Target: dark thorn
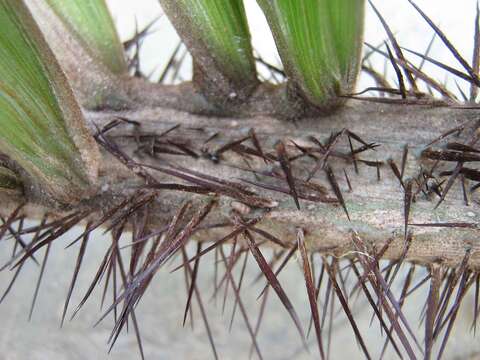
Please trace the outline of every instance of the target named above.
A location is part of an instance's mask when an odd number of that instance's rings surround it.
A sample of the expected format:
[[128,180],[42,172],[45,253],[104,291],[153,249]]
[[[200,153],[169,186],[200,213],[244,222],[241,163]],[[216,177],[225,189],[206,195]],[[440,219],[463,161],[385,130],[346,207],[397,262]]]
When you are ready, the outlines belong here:
[[46,248],[44,258],[42,262],[42,263],[39,275],[36,285],[32,301],[30,308],[28,320],[30,321],[32,317],[35,306],[39,291],[46,265],[51,246],[51,243],[49,243]]
[[479,227],[480,226],[476,223],[462,223],[457,223],[412,223],[408,224],[411,226],[428,227],[435,227],[454,228],[461,228],[474,229],[478,229]]
[[466,188],[466,183],[465,176],[463,173],[461,176],[461,180],[462,190],[464,202],[466,206],[469,206],[469,201]]
[[478,154],[461,152],[457,151],[447,150],[433,150],[430,148],[428,148],[422,152],[422,157],[433,160],[439,160],[453,162],[476,162],[480,161],[480,155]]
[[391,342],[396,352],[400,359],[403,358],[397,345],[393,337],[392,327],[388,328],[382,315],[380,309],[375,302],[370,292],[362,279],[362,276],[353,261],[351,261],[351,265],[353,270],[366,297],[370,305],[374,311],[376,315],[379,320],[382,327],[384,329],[389,341]]
[[[238,289],[240,292],[243,281],[247,264],[249,253],[248,251],[245,251],[244,262],[243,262],[240,274],[238,285]],[[229,331],[231,331],[233,324],[236,311],[238,304],[238,300],[239,299],[235,298],[234,304],[230,321],[229,327]],[[257,321],[257,325],[254,332],[255,336],[258,334],[259,324]],[[261,317],[260,317],[258,321],[261,321]],[[253,351],[253,348],[250,350]]]
[[480,83],[480,81],[474,70],[468,63],[460,54],[446,36],[421,9],[411,0],[408,0],[409,2],[417,11],[424,19],[435,32],[457,60],[464,68],[469,74],[478,86]]
[[397,80],[399,84],[399,90],[403,99],[407,99],[407,93],[402,73],[392,53],[388,44],[385,44],[387,49],[389,58],[392,65],[397,76]]
[[305,283],[309,300],[311,312],[315,329],[320,356],[323,360],[325,357],[322,341],[322,335],[321,331],[316,292],[309,260],[308,258],[307,251],[305,244],[304,234],[303,230],[299,229],[297,231],[297,242],[300,252],[302,260]]
[[158,83],[164,83],[164,82],[169,71],[173,66],[176,60],[176,58],[178,54],[182,44],[181,40],[177,45],[169,59],[169,60],[166,65],[160,76]]
[[429,360],[431,359],[433,343],[434,338],[433,337],[434,324],[438,309],[439,301],[439,291],[441,279],[440,276],[440,267],[437,265],[432,265],[430,272],[431,276],[430,289],[427,301],[427,308],[425,326],[425,360]]
[[[324,261],[327,273],[329,277],[331,283],[339,301],[351,325],[357,339],[359,343],[366,358],[370,360],[371,357],[366,346],[350,309],[342,291],[339,286],[336,279],[336,275],[334,270],[334,266],[327,263],[327,261]],[[334,258],[333,262],[337,261]]]
[[402,179],[401,174],[396,164],[393,159],[388,159],[387,162],[391,168],[395,176],[398,180],[403,189],[405,189],[405,185]]
[[[277,278],[281,272],[285,267],[288,263],[289,261],[296,252],[298,250],[298,246],[296,243],[290,250],[282,261],[282,262],[278,268],[274,273]],[[264,295],[264,294],[271,284],[267,281],[267,283],[257,298],[257,300]]]
[[409,180],[406,185],[405,187],[404,196],[404,238],[406,241],[407,237],[409,220],[412,201],[412,191],[413,181]]
[[345,167],[344,169],[344,173],[347,184],[350,192],[354,191],[353,190],[350,180],[348,176]]
[[339,186],[334,173],[330,165],[326,164],[326,165],[324,169],[326,173],[329,182],[336,196],[343,208],[349,221],[351,221],[346,204]]
[[463,162],[459,162],[456,167],[448,181],[443,192],[442,193],[441,197],[437,204],[436,204],[435,208],[436,210],[445,199],[451,187],[452,187],[460,172],[463,167]]
[[225,236],[220,239],[216,241],[205,249],[203,250],[197,255],[189,259],[185,262],[173,269],[171,272],[175,272],[187,264],[185,263],[189,263],[202,256],[221,245],[225,243],[229,240],[237,236],[246,230],[249,226],[253,226],[261,220],[261,218],[255,218],[250,220],[243,225],[236,226],[234,230]]
[[[228,263],[227,262],[226,272],[232,272],[235,262],[236,264],[236,259],[238,259],[239,258],[235,256],[235,252],[237,244],[237,238],[234,238],[233,243],[232,247],[231,245],[231,250]],[[224,314],[226,305],[226,301],[228,296],[229,283],[228,279],[231,278],[226,273],[226,278],[227,280],[225,284],[224,293],[224,295],[222,307],[222,315]],[[223,248],[223,245],[221,245],[221,248]]]
[[[452,307],[451,311],[450,320],[448,321],[448,325],[438,354],[438,359],[442,358],[444,351],[450,335],[451,331],[452,330],[462,301],[466,293],[472,282],[468,282],[471,273],[468,271],[464,271],[462,277],[461,281],[458,288],[456,298]],[[449,318],[447,317],[445,320]]]
[[[194,290],[196,286],[196,281],[198,272],[200,257],[195,260],[193,271],[191,276],[190,287],[188,293],[187,302],[185,308],[183,320],[183,326],[185,326],[185,324],[190,307],[192,295]],[[202,246],[201,242],[197,243],[197,249],[196,254],[198,255],[201,250],[201,244]]]
[[462,152],[467,152],[480,153],[480,150],[468,145],[456,142],[448,142],[446,146],[447,149],[454,150]]
[[432,141],[428,144],[427,143],[427,147],[429,147],[438,142],[451,135],[456,133],[458,136],[464,130],[464,126],[462,125],[447,131]]
[[[208,337],[212,350],[215,359],[218,359],[218,357],[212,333],[209,324],[208,319],[203,303],[201,299],[201,296],[197,286],[195,284],[194,289],[195,294],[202,318],[206,329]],[[186,268],[191,278],[193,277],[192,270],[189,264],[187,262],[186,267]],[[184,259],[185,262],[187,258],[187,256],[184,248],[182,246],[182,255]]]
[[264,159],[265,164],[268,164],[268,159],[265,155],[263,151],[260,143],[257,137],[254,129],[252,127],[249,132],[250,137],[255,148],[263,159]]
[[[66,314],[72,293],[75,286],[76,282],[82,263],[86,248],[89,238],[89,233],[85,233],[85,234],[81,243],[79,251],[76,262],[74,271],[68,291],[63,310],[60,327],[63,327],[64,322]],[[88,228],[91,224],[89,222],[86,227]]]
[[[472,69],[476,76],[479,77],[480,67],[480,10],[477,1],[476,11],[474,31],[474,43],[473,50]],[[478,85],[471,82],[470,87],[470,99],[469,99],[471,103],[475,103],[477,98],[478,92]]]
[[[247,313],[244,306],[240,296],[239,290],[231,273],[227,273],[232,287],[234,291],[235,297],[238,303],[238,305],[243,317],[247,328],[252,340],[252,344],[254,347],[260,359],[262,360],[263,358],[261,354],[255,334],[250,324]],[[224,252],[220,246],[220,253],[226,266],[227,262]]]
[[220,158],[221,154],[223,154],[225,152],[230,150],[236,146],[241,144],[247,140],[251,138],[251,134],[240,139],[232,141],[224,145],[215,151],[213,155],[214,156],[217,158]]
[[421,58],[423,60],[421,61],[426,61],[452,74],[457,77],[462,79],[470,83],[473,83],[474,81],[471,76],[460,71],[454,68],[434,59],[430,57],[415,51],[405,48],[401,48],[404,50],[408,52]]
[[307,348],[305,340],[305,336],[298,316],[294,308],[287,295],[284,291],[276,276],[266,261],[263,255],[257,246],[253,237],[247,229],[243,234],[246,240],[250,250],[256,261],[259,267],[272,287],[276,293],[292,319],[299,333],[304,344],[305,348]]
[[408,151],[409,149],[407,144],[406,144],[403,149],[403,152],[401,165],[401,169],[400,176],[402,180],[404,178],[406,166],[408,158]]
[[291,195],[295,202],[297,209],[300,210],[300,206],[298,196],[295,185],[295,181],[291,171],[290,162],[289,164],[288,156],[285,147],[285,145],[280,141],[276,143],[275,147],[278,158],[283,171],[285,174],[288,186],[289,186]]
[[[376,14],[383,26],[392,45],[396,55],[399,60],[405,63],[407,62],[400,47],[394,35],[389,26],[381,14],[371,1],[369,0],[370,5]],[[404,85],[400,85],[400,89],[404,95],[405,90],[405,86],[403,83],[403,78],[399,69],[388,46],[386,45],[393,65],[399,77],[399,83]],[[415,80],[411,72],[404,68],[405,73],[409,82],[414,93],[418,93],[418,88]],[[401,83],[400,82],[402,78]]]
[[[342,136],[346,131],[346,129],[342,129],[342,130],[334,134],[332,133],[327,143],[326,149],[318,140],[311,136],[311,140],[315,140],[320,149],[323,154],[321,158],[318,159],[316,163],[314,168],[310,172],[306,180],[308,182],[315,176],[316,172],[320,169],[324,169],[330,156],[332,153],[334,148]],[[352,150],[352,155],[347,157],[350,159],[353,154]],[[351,135],[353,137],[355,136],[352,132]]]

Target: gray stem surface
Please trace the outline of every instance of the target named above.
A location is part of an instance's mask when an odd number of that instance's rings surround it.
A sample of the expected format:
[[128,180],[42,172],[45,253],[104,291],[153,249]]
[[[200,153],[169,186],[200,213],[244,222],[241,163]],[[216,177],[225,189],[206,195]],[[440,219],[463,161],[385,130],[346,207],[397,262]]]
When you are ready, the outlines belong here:
[[[292,122],[261,115],[241,118],[202,116],[163,107],[148,107],[122,112],[85,112],[93,134],[113,120],[126,119],[140,123],[135,125],[122,120],[104,135],[135,162],[172,169],[177,166],[243,185],[267,202],[270,209],[220,193],[215,208],[206,221],[211,224],[223,224],[231,222],[233,210],[248,218],[262,217],[257,226],[292,246],[296,240],[297,228],[303,228],[308,249],[339,257],[348,257],[355,249],[352,239],[353,232],[379,251],[388,240],[392,242],[382,258],[395,260],[401,257],[405,247],[404,220],[405,192],[387,162],[390,158],[401,168],[404,147],[408,145],[409,150],[403,178],[405,185],[409,179],[419,178],[422,169],[429,170],[434,162],[422,158],[421,153],[431,141],[451,129],[464,125],[462,136],[449,135],[448,141],[461,142],[476,132],[477,111],[473,110],[419,106],[391,105],[351,101],[341,112],[319,118],[308,118]],[[264,154],[275,160],[275,144],[282,141],[290,158],[293,176],[298,180],[304,180],[322,157],[311,136],[325,144],[332,133],[347,129],[368,142],[380,146],[356,155],[357,160],[381,161],[379,181],[376,168],[357,161],[358,173],[354,170],[353,158],[343,155],[351,153],[346,134],[340,136],[327,159],[342,192],[351,221],[338,203],[300,200],[300,211],[289,194],[263,189],[242,180],[272,185],[289,190],[284,175],[271,178],[264,174],[269,171],[283,174],[278,161],[265,160],[258,156],[241,156],[239,146],[219,152],[226,144],[248,136],[253,128]],[[425,264],[438,263],[456,267],[462,260],[467,250],[471,249],[470,268],[480,268],[480,245],[477,228],[422,227],[410,225],[413,236],[406,260]],[[130,163],[129,169],[113,155],[105,151],[100,173],[101,183],[96,197],[78,206],[91,209],[93,219],[97,219],[110,208],[146,184],[137,173],[146,172],[159,182],[195,185],[157,171]],[[441,205],[435,209],[439,196],[420,192],[411,206],[409,223],[477,223],[480,213],[475,193],[468,193],[470,200],[468,207],[464,202],[461,182],[457,180]],[[159,229],[166,225],[180,205],[188,201],[196,203],[213,194],[196,194],[172,190],[155,190],[157,195],[150,211],[150,229]],[[34,194],[29,194],[27,199],[7,193],[1,195],[4,206],[1,211],[5,217],[24,200],[27,204],[22,211],[26,216],[39,217],[47,212],[55,216],[61,216],[78,209],[53,210],[36,202]],[[320,167],[312,179],[331,201],[336,197],[325,171]],[[230,231],[232,227],[213,228],[195,233],[199,241],[219,239]],[[457,163],[441,161],[434,174],[454,169]],[[311,155],[292,160],[301,153],[298,146],[311,149]],[[256,148],[251,138],[240,144],[251,150]],[[343,171],[348,174],[352,187],[350,191]],[[178,154],[165,154],[164,148],[168,149]],[[185,148],[189,149],[196,157],[186,154]],[[249,170],[249,166],[257,171],[257,177]],[[362,144],[352,140],[356,149]],[[414,181],[413,192],[419,187]],[[445,140],[433,146],[441,147]],[[212,154],[219,158],[212,162]]]

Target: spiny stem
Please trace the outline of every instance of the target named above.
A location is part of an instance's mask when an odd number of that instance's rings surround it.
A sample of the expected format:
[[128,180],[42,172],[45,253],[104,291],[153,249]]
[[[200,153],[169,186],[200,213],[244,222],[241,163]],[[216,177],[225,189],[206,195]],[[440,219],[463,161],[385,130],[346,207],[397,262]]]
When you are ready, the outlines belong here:
[[[228,237],[231,211],[235,209],[258,222],[258,228],[268,235],[267,241],[289,247],[296,242],[296,235],[291,232],[292,226],[304,228],[307,249],[348,257],[353,250],[350,231],[355,230],[367,241],[379,249],[389,242],[388,248],[382,254],[382,258],[395,260],[402,259],[428,264],[436,262],[455,267],[462,261],[466,246],[473,248],[469,266],[480,267],[478,256],[479,244],[475,241],[477,231],[468,214],[477,215],[478,209],[473,192],[471,206],[465,208],[461,186],[454,185],[441,205],[435,210],[437,195],[429,189],[433,180],[446,169],[451,169],[451,161],[441,161],[434,166],[428,183],[423,183],[421,176],[432,161],[422,157],[424,147],[443,134],[448,133],[441,142],[447,143],[457,133],[449,130],[461,126],[468,134],[476,116],[475,110],[436,109],[360,103],[351,104],[341,113],[321,120],[302,120],[301,126],[264,116],[260,125],[257,117],[245,118],[236,122],[230,118],[212,121],[208,118],[160,108],[124,113],[89,113],[92,129],[108,128],[102,139],[108,143],[101,180],[106,190],[76,210],[88,208],[93,218],[105,210],[105,214],[94,219],[97,227],[115,214],[116,199],[127,199],[139,188],[145,189],[145,179],[152,183],[151,189],[159,185],[158,196],[155,191],[138,199],[139,205],[144,197],[151,202],[152,210],[151,226],[160,230],[178,203],[217,194],[221,199],[213,211],[216,223],[225,225],[212,228],[208,234],[198,231],[197,238],[212,238],[232,240],[236,233]],[[315,165],[322,150],[310,142],[311,134],[323,141],[344,127],[359,140],[380,145],[356,155],[360,174],[350,178],[352,192],[346,192],[348,186],[343,177],[337,177],[338,189],[342,194],[352,222],[347,219],[338,201],[324,201],[335,196],[324,173],[320,173],[309,183],[301,181]],[[385,163],[393,157],[399,165],[404,154],[405,143],[409,145],[409,159],[405,164],[404,177],[415,179],[408,219],[408,229],[414,232],[409,249],[405,255],[405,196],[398,179]],[[299,196],[300,212],[289,194],[275,148],[278,139],[287,146],[292,175]],[[345,135],[330,152],[329,165],[336,174],[341,174],[343,168],[353,167],[348,140]],[[209,154],[234,139],[242,139],[251,128],[255,129],[256,139],[261,145],[263,155],[255,150],[251,139],[223,153],[215,164]],[[189,138],[187,146],[203,156],[195,157],[176,151],[170,151],[172,144]],[[236,180],[255,176],[259,178],[257,182],[271,184],[267,192]],[[24,215],[42,214],[50,209],[29,202]],[[5,198],[5,216],[26,198]],[[264,156],[271,158],[275,167],[267,172]],[[113,127],[110,123],[119,117],[129,119],[130,123],[122,122]],[[248,153],[252,169],[246,168],[242,159]],[[377,179],[377,166],[383,167],[381,181]],[[157,167],[158,157],[169,162]],[[256,207],[266,201],[271,208]],[[288,193],[276,191],[278,187],[286,188]],[[153,149],[142,146],[153,141]],[[161,183],[177,185],[161,188]],[[142,155],[142,161],[134,161],[137,155]],[[322,196],[305,197],[313,192]],[[204,145],[214,132],[216,137]],[[125,166],[117,160],[120,155]],[[158,172],[158,167],[169,172]],[[303,153],[293,143],[301,146]],[[441,240],[442,248],[436,245]],[[376,160],[373,167],[370,160]]]

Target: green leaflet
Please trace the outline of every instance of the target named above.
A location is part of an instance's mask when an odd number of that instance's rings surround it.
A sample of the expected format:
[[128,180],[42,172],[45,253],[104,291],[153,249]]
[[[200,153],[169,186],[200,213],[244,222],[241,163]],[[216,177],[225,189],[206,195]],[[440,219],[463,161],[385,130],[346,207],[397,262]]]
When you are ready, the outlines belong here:
[[[196,63],[207,76],[217,76],[211,72],[217,72],[237,89],[255,86],[257,82],[255,63],[253,56],[250,35],[243,0],[160,0],[163,8],[176,28],[183,40],[187,45]],[[222,81],[221,79],[215,79],[216,83]],[[217,83],[219,87],[223,84]]]
[[92,184],[96,181],[98,161],[98,150],[86,127],[80,110],[67,83],[64,75],[24,3],[19,0],[0,0],[0,137],[0,152],[14,160],[28,173],[31,183],[39,185],[43,192],[47,193],[58,201],[67,202],[78,200],[91,190]]
[[83,46],[93,57],[98,59],[114,73],[124,73],[127,69],[124,57],[123,47],[120,41],[111,15],[104,0],[46,0],[49,5],[83,45]]
[[287,75],[305,97],[314,104],[321,107],[330,105],[338,94],[352,93],[359,70],[363,35],[365,0],[256,0],[264,12],[271,28]]

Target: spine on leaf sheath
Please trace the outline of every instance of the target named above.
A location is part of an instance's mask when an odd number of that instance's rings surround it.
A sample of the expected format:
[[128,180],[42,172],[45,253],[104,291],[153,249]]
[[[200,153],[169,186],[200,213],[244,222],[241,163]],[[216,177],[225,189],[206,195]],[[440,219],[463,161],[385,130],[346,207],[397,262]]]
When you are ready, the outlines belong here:
[[344,102],[339,95],[352,93],[360,69],[361,51],[363,39],[365,0],[257,0],[265,15],[272,32],[289,81],[289,90],[321,109],[333,109]]
[[48,4],[60,18],[83,46],[87,50],[91,53],[92,57],[101,61],[113,74],[121,74],[127,72],[127,65],[125,60],[123,47],[117,33],[112,17],[104,0],[45,0]]
[[65,76],[23,1],[15,0],[0,0],[0,21],[2,28],[0,35],[0,128],[0,152],[8,157],[14,164],[20,175],[26,191],[33,191],[38,196],[60,204],[71,204],[93,194],[97,177],[99,158],[98,148],[85,125],[83,116]]
[[248,24],[242,0],[160,0],[161,5],[194,58],[194,81],[207,97],[218,103],[222,103],[231,100],[244,100],[254,91],[258,84]]

